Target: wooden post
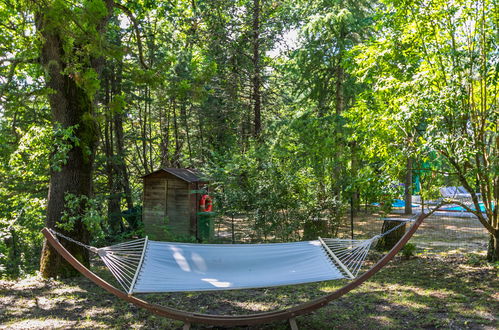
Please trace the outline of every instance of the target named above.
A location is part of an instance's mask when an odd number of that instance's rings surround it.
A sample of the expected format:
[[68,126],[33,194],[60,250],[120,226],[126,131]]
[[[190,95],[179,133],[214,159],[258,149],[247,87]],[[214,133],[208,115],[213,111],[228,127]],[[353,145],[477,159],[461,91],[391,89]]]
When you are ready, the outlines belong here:
[[190,330],[191,324],[190,322],[185,322],[182,329],[185,330]]
[[289,319],[289,323],[290,323],[291,330],[298,330],[298,327],[296,322],[296,318],[294,317],[293,317]]

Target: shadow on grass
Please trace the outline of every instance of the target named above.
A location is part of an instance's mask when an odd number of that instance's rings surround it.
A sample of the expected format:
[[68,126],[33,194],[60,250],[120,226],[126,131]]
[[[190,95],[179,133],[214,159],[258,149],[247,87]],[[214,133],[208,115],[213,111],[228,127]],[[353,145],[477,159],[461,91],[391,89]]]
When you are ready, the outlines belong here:
[[[497,322],[498,300],[497,270],[489,266],[470,267],[464,257],[435,256],[415,258],[407,261],[395,260],[369,281],[351,293],[308,315],[297,317],[300,329],[314,329],[433,328],[437,327],[460,328],[493,328]],[[61,281],[42,281],[32,278],[18,282],[0,282],[0,324],[14,327],[24,320],[45,320],[44,327],[125,328],[134,327],[171,329],[180,328],[183,323],[154,316],[105,292],[84,278]],[[139,296],[149,301],[183,310],[213,314],[250,314],[289,307],[314,299],[334,290],[342,285],[342,280],[318,283],[265,289],[210,292],[177,293]],[[248,327],[240,327],[235,329],[289,329],[287,322],[279,322],[271,324]],[[192,326],[196,329],[207,328],[202,326]],[[54,319],[49,324],[46,319]]]

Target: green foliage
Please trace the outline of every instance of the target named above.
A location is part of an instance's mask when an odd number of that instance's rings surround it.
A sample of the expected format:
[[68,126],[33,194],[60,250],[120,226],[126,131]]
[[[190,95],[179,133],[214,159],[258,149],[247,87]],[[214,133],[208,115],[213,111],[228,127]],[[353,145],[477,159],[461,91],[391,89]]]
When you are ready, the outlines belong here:
[[409,259],[414,256],[417,248],[415,244],[411,243],[406,243],[403,248],[402,247],[401,253],[405,259]]
[[486,259],[481,256],[475,253],[470,253],[466,255],[466,263],[469,265],[476,267],[483,266],[487,264]]
[[[420,163],[431,163],[425,170],[428,192],[422,193],[430,198],[435,196],[435,186],[458,183],[474,194],[479,190],[486,206],[487,219],[481,218],[482,223],[488,223],[487,229],[492,233],[498,229],[498,213],[492,210],[499,201],[497,175],[498,162],[497,125],[498,69],[496,63],[495,54],[499,40],[497,36],[497,2],[485,0],[475,1],[461,0],[455,2],[435,1],[428,3],[417,1],[408,2],[384,1],[386,9],[382,10],[378,22],[378,35],[376,39],[359,46],[354,50],[356,66],[352,72],[357,75],[360,81],[372,85],[371,89],[362,94],[357,106],[352,109],[352,118],[361,118],[354,123],[359,130],[367,133],[368,149],[378,154],[393,154],[395,162],[401,163],[398,154],[420,159]],[[448,179],[435,179],[435,173],[448,173]],[[473,202],[478,209],[478,197]],[[379,140],[373,139],[368,136],[377,136]]]
[[4,201],[0,206],[0,277],[15,277],[20,276],[34,272],[38,268],[39,254],[42,243],[42,236],[40,231],[43,226],[45,199],[41,198],[37,198],[29,195],[21,195],[15,196],[5,194],[9,192],[7,188],[0,188],[0,195]]
[[[49,157],[54,142],[52,130],[48,127],[33,125],[23,132],[20,128],[16,131],[20,137],[18,142],[17,149],[10,154],[8,165],[9,165],[10,174],[17,177],[21,177],[25,180],[47,180],[47,173],[45,173],[49,167]],[[55,162],[62,161],[63,155],[57,154]]]
[[65,210],[61,217],[61,222],[57,224],[58,227],[67,231],[71,231],[73,229],[76,222],[81,221],[93,236],[97,237],[103,234],[102,227],[102,223],[104,222],[104,218],[102,214],[102,200],[98,198],[89,198],[88,196],[84,195],[77,196],[70,193],[65,193]]
[[85,112],[82,117],[81,122],[81,129],[77,130],[78,137],[77,139],[78,143],[75,143],[75,146],[78,146],[83,149],[84,156],[84,160],[88,163],[90,157],[94,154],[92,151],[95,147],[98,141],[99,128],[97,120],[90,112]]
[[64,128],[57,122],[53,131],[53,145],[54,151],[51,158],[51,169],[54,171],[60,171],[62,166],[67,163],[68,152],[73,148],[80,145],[80,140],[75,133],[79,125],[71,126]]
[[125,110],[126,104],[125,100],[125,96],[122,94],[120,95],[115,95],[113,99],[109,105],[110,110],[114,113],[123,113]]
[[[52,136],[50,128],[30,124],[25,130],[19,127],[14,135],[8,131],[0,130],[5,138],[5,133],[18,137],[15,146],[12,139],[6,139],[5,148],[0,156],[0,179],[2,183],[0,187],[0,244],[0,277],[16,277],[34,272],[38,268],[39,254],[42,243],[42,236],[40,232],[45,216],[45,212],[47,191],[45,187],[48,181],[49,161],[49,155],[51,150]],[[4,127],[2,122],[0,119],[0,127]]]
[[100,81],[99,81],[97,72],[93,69],[87,69],[82,75],[81,79],[76,80],[86,92],[90,99],[91,100],[93,100],[100,87]]

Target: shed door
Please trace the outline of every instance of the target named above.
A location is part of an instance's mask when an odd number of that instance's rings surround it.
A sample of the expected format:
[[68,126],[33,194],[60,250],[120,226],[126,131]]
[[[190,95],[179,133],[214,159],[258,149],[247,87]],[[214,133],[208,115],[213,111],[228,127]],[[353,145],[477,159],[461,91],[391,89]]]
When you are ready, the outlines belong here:
[[161,239],[161,234],[164,230],[166,211],[166,202],[165,198],[166,192],[166,179],[162,178],[146,178],[144,184],[143,209],[143,220],[146,234],[150,236],[151,239]]
[[190,200],[188,183],[180,180],[170,179],[167,182],[167,209],[168,225],[173,234],[180,235],[191,235],[190,220]]

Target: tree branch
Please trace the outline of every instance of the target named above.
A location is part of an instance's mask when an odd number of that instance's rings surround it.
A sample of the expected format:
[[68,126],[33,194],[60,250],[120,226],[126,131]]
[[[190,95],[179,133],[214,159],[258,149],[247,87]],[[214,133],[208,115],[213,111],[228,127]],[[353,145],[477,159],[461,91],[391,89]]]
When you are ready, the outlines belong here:
[[11,63],[16,65],[21,63],[38,64],[40,63],[40,61],[39,57],[35,58],[20,58],[14,57],[16,58],[0,58],[0,64],[2,64],[5,62],[11,62]]
[[[488,230],[490,234],[494,234],[497,230],[485,219],[481,211],[477,210],[470,209],[469,205],[468,205],[459,200],[453,199],[449,199],[449,202],[446,204],[455,204],[460,206],[463,207],[466,211],[471,213],[475,215],[485,228]],[[475,205],[475,207],[479,206],[480,205]]]
[[13,79],[17,65],[19,64],[19,61],[15,60],[10,61],[12,62],[5,84],[2,85],[0,89],[0,98],[2,98],[5,92]]
[[138,49],[139,53],[139,59],[141,64],[145,69],[149,69],[149,67],[145,62],[143,55],[143,49],[142,42],[140,34],[139,26],[138,22],[130,10],[126,7],[120,4],[115,2],[114,5],[117,9],[118,8],[124,12],[131,21],[133,24],[137,40]]

